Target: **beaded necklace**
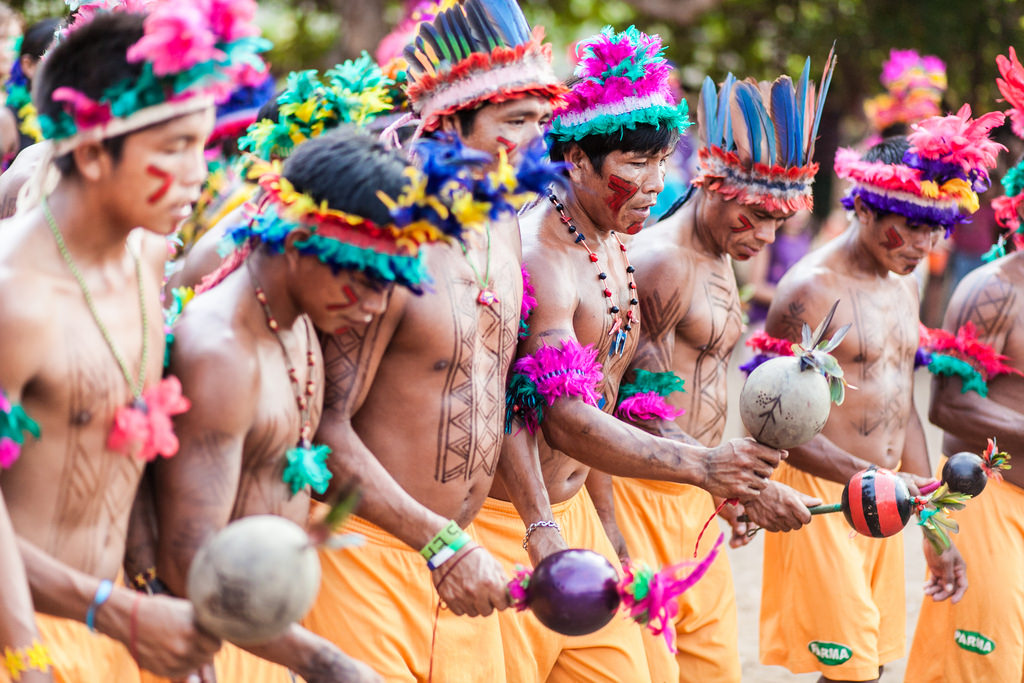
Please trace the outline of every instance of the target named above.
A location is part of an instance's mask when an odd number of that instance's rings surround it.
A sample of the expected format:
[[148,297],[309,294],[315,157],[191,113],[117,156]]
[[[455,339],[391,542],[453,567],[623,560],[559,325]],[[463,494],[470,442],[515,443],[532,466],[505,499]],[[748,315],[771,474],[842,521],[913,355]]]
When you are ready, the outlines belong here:
[[628,285],[630,292],[630,303],[623,322],[619,306],[612,301],[613,293],[606,284],[607,275],[600,267],[597,254],[587,244],[584,234],[580,231],[566,211],[564,204],[552,193],[547,196],[558,213],[561,221],[567,228],[570,234],[575,236],[575,243],[581,245],[587,252],[590,260],[597,269],[599,284],[602,288],[602,294],[610,303],[608,311],[613,320],[608,336],[615,336],[608,355],[622,355],[629,331],[638,320],[635,310],[639,303],[636,295],[635,268],[630,264],[626,248],[614,230],[609,232],[617,242],[625,260]]
[[332,476],[326,465],[326,459],[331,450],[325,445],[312,445],[310,416],[312,400],[315,394],[315,384],[312,377],[315,360],[309,323],[304,321],[307,343],[306,359],[307,365],[307,379],[304,390],[300,388],[300,384],[297,373],[280,333],[280,325],[273,315],[266,295],[253,270],[250,259],[245,259],[246,267],[254,289],[255,296],[263,311],[267,325],[281,349],[294,394],[300,418],[300,431],[297,444],[286,451],[286,465],[282,477],[283,481],[291,487],[293,496],[307,486],[321,494],[326,491],[328,482]]

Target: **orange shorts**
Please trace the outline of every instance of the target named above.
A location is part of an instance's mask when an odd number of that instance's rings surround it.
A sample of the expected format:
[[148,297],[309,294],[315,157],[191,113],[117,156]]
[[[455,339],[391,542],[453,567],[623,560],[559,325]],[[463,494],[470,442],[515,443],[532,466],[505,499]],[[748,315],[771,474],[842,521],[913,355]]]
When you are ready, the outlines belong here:
[[[44,644],[53,663],[51,672],[56,683],[138,683],[139,671],[137,664],[122,644],[106,636],[90,632],[84,623],[37,613],[36,622],[41,640]],[[0,666],[0,681],[7,681],[6,669]]]
[[[765,534],[760,631],[760,657],[763,664],[784,666],[794,673],[820,672],[830,679],[859,681],[876,679],[879,666],[903,656],[905,648],[905,599],[903,538],[900,534],[884,539],[864,537],[851,530],[840,512],[816,516],[810,524],[795,532]],[[843,485],[810,475],[782,462],[772,478],[828,503],[841,501]]]
[[[550,630],[539,622],[528,609],[522,612],[507,610],[499,614],[508,681],[516,683],[562,682],[569,683],[606,681],[610,683],[631,682],[644,683],[649,680],[640,627],[619,615],[597,632],[583,636],[565,636]],[[481,544],[493,554],[511,574],[516,564],[530,566],[529,558],[522,545],[526,527],[511,503],[488,498],[473,524]],[[552,505],[553,518],[558,524],[569,547],[591,549],[604,555],[619,570],[620,565],[586,489],[581,487],[580,492],[566,501]]]
[[954,605],[948,600],[937,602],[924,598],[907,665],[905,681],[912,683],[951,681],[968,681],[1014,683],[1024,680],[1024,585],[1021,580],[1024,563],[1024,490],[1005,482],[989,481],[984,492],[953,515],[961,529],[953,538],[967,565],[968,588],[962,600]]
[[[224,642],[213,660],[217,681],[225,683],[236,681],[248,683],[292,683],[296,680],[286,668],[258,657],[228,642]],[[140,676],[141,683],[171,683],[170,679],[163,678],[142,669]]]
[[[452,683],[504,682],[505,678],[500,629],[497,616],[469,618],[456,616],[446,609],[438,611],[439,599],[422,556],[395,537],[364,519],[353,516],[344,525],[342,533],[358,533],[366,538],[365,545],[339,550],[321,550],[322,581],[319,594],[312,610],[302,622],[306,628],[332,642],[348,655],[369,665],[386,681],[428,681]],[[472,523],[466,530],[471,536],[475,535]]]
[[[644,638],[652,680],[658,683],[664,681],[697,680],[709,683],[740,683],[741,671],[738,649],[738,628],[734,586],[728,556],[722,551],[703,578],[680,597],[675,633],[677,652],[674,658],[666,646],[663,636],[657,636],[645,629]],[[693,558],[696,540],[704,523],[714,516],[715,507],[711,495],[701,488],[668,482],[640,480],[615,477],[613,481],[616,518],[632,558],[645,561],[655,569]],[[712,522],[701,540],[698,556],[703,557],[711,550],[719,534],[717,524]]]

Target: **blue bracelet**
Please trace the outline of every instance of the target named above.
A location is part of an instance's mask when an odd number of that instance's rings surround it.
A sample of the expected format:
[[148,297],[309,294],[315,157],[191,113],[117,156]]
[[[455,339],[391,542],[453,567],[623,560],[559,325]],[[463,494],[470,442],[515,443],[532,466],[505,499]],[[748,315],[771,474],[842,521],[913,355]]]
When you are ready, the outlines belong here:
[[109,580],[105,579],[100,582],[95,595],[86,615],[86,624],[90,631],[96,633],[95,624],[95,616],[97,611],[109,598],[113,591],[113,582]]

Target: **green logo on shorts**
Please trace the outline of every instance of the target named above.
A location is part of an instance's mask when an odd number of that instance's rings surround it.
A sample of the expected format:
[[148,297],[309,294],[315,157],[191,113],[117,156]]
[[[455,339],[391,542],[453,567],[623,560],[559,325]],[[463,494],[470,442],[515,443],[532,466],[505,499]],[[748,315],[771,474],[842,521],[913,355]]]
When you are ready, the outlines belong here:
[[962,649],[982,655],[986,655],[992,652],[995,648],[995,644],[992,640],[977,632],[955,629],[955,640],[958,646]]
[[832,642],[824,641],[811,641],[808,645],[809,651],[823,664],[830,666],[835,666],[843,663],[849,660],[852,656],[852,649],[848,646]]

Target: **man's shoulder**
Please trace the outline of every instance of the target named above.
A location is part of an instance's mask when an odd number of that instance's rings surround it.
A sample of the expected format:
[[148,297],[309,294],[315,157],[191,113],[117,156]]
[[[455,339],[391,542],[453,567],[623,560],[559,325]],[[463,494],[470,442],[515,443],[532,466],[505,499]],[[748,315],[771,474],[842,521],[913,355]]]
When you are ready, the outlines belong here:
[[194,366],[200,366],[206,370],[216,370],[217,381],[241,380],[251,379],[257,370],[258,362],[252,337],[232,312],[223,308],[223,301],[215,300],[215,289],[210,292],[194,299],[187,307],[173,328],[174,338],[171,354],[172,368],[175,374],[182,374]]

